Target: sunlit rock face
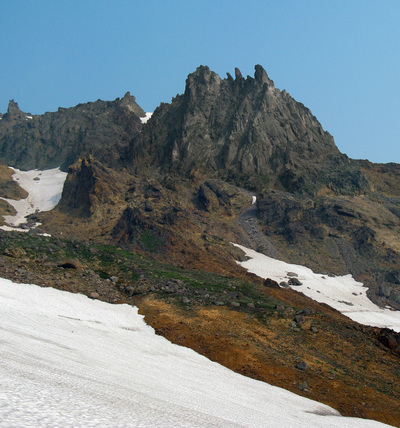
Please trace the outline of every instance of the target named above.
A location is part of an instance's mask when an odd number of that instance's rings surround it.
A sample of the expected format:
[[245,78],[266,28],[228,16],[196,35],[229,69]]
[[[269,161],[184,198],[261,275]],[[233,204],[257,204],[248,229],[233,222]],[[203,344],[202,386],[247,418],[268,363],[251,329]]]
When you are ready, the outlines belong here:
[[[278,90],[262,67],[257,64],[254,77],[243,78],[239,70],[235,71],[235,79],[229,75],[223,79],[203,65],[187,77],[185,92],[172,100],[171,104],[162,104],[153,115],[151,123],[144,131],[139,140],[135,140],[131,147],[131,159],[138,164],[144,159],[164,171],[177,171],[181,174],[194,175],[199,171],[231,181],[241,185],[258,189],[277,184],[290,191],[313,191],[333,181],[339,182],[341,175],[352,176],[358,168],[344,155],[339,152],[331,136],[304,105],[296,101],[285,91]],[[366,185],[366,180],[354,180],[356,189]],[[343,172],[337,175],[338,166]]]

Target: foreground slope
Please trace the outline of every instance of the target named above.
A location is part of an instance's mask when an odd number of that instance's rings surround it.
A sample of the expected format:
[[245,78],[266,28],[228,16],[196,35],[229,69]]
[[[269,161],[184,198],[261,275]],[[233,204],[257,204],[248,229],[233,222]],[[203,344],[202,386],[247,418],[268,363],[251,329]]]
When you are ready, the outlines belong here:
[[136,309],[125,305],[112,306],[98,301],[91,301],[83,296],[25,284],[16,284],[0,279],[1,320],[0,337],[2,342],[0,374],[3,387],[3,399],[0,406],[0,426],[88,426],[195,427],[290,427],[294,425],[318,427],[377,427],[386,425],[377,422],[341,417],[331,408],[271,386],[234,373],[186,348],[179,347],[154,334],[153,330],[144,324]]
[[329,405],[345,415],[374,419],[400,427],[399,399],[400,395],[400,373],[395,369],[398,365],[398,353],[384,345],[396,342],[396,336],[385,335],[378,329],[357,324],[328,306],[320,304],[293,290],[276,288],[242,272],[242,278],[190,269],[163,263],[147,257],[110,246],[55,237],[36,236],[31,233],[0,232],[0,276],[24,283],[34,283],[44,287],[54,287],[112,303],[125,303],[138,306],[141,313],[158,334],[177,344],[185,346],[243,375],[288,389],[293,392]]

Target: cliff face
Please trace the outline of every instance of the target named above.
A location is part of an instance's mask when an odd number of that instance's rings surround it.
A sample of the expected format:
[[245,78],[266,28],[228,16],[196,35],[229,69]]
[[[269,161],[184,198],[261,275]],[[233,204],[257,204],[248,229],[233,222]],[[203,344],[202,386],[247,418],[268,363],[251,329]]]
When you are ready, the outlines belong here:
[[65,171],[80,155],[93,154],[106,165],[116,168],[119,164],[125,148],[134,137],[139,134],[142,127],[140,118],[146,114],[136,103],[134,97],[127,93],[123,98],[110,102],[100,100],[79,105],[69,109],[61,108],[56,112],[38,116],[23,113],[15,102],[11,99],[7,112],[0,121],[0,156],[4,163],[22,169],[31,169],[36,168],[43,169],[61,166]]
[[[304,105],[296,101],[285,91],[278,90],[263,68],[257,64],[254,77],[244,79],[237,68],[234,79],[228,74],[227,79],[222,79],[207,67],[201,66],[187,78],[185,93],[175,98],[170,105],[162,104],[155,112],[149,125],[131,147],[131,159],[137,163],[144,160],[165,172],[176,172],[190,176],[200,173],[218,177],[240,185],[258,190],[277,186],[290,191],[303,192],[314,192],[323,186],[335,186],[341,180],[337,173],[339,167],[345,176],[352,176],[360,170],[355,164],[338,150],[331,135],[325,131],[317,120]],[[355,180],[355,187],[346,191],[356,191],[367,184],[362,180]]]

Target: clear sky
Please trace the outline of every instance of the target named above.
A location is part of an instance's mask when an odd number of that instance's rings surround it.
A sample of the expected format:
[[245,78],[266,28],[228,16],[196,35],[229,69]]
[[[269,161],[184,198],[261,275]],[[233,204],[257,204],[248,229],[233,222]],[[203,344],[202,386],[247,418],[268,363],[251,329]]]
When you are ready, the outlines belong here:
[[334,138],[340,150],[353,158],[366,158],[376,162],[400,162],[400,0],[212,0],[67,0],[1,0],[0,5],[0,112],[6,112],[9,99],[17,101],[22,110],[36,114],[99,99],[112,100],[130,90],[144,110],[152,111],[162,102],[168,102],[177,94],[183,92],[187,75],[201,65],[207,65],[223,78],[237,66],[244,76],[254,74],[254,64],[261,64],[279,89],[285,89],[297,100],[307,106]]

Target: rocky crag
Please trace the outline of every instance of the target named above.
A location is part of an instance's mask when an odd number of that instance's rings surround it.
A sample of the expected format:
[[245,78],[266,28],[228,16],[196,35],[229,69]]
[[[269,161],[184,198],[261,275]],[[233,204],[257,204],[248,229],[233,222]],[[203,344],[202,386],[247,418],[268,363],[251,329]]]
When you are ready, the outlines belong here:
[[170,104],[162,104],[156,111],[142,135],[131,143],[131,163],[136,164],[145,160],[147,165],[153,166],[162,172],[189,176],[204,175],[216,177],[240,186],[257,190],[279,188],[292,192],[315,193],[324,186],[344,192],[351,193],[361,190],[368,186],[358,164],[339,152],[331,135],[325,131],[309,109],[295,100],[285,91],[278,90],[263,68],[257,64],[254,77],[243,78],[239,70],[235,71],[235,80],[228,73],[228,78],[222,79],[207,67],[200,67],[188,77],[184,94],[174,98]]
[[351,273],[370,287],[371,297],[382,304],[388,303],[400,308],[399,233],[399,169],[397,165],[384,166],[350,159],[338,150],[331,135],[325,131],[310,111],[286,92],[278,90],[261,66],[256,66],[254,77],[243,78],[239,70],[235,71],[235,78],[222,79],[207,67],[200,67],[188,77],[184,94],[174,98],[170,104],[162,104],[154,113],[152,119],[140,135],[131,142],[127,162],[139,174],[143,165],[155,175],[161,177],[184,177],[194,182],[211,177],[251,190],[258,195],[258,216],[267,239],[252,239],[251,247],[272,256],[279,254],[286,260],[307,265],[318,271],[334,274]]
[[128,91],[123,98],[110,102],[100,100],[79,105],[72,108],[59,108],[57,112],[46,113],[42,115],[33,115],[22,112],[12,99],[9,103],[8,109],[0,121],[0,156],[4,163],[11,166],[27,170],[36,168],[43,169],[61,166],[65,170],[82,155],[93,154],[106,165],[117,167],[124,149],[136,135],[141,131],[142,125],[140,118],[145,116],[144,112],[137,104]]

